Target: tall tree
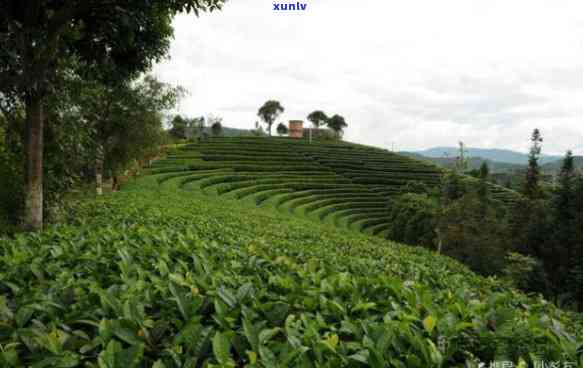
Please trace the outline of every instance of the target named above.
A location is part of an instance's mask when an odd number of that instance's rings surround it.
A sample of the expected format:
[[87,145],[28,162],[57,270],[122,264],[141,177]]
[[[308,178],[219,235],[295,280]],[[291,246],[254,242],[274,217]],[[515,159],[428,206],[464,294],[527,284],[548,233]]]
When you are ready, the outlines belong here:
[[575,191],[576,187],[575,177],[574,159],[571,151],[568,151],[564,158],[558,180],[558,185],[552,196],[550,203],[553,217],[552,234],[549,240],[549,245],[544,249],[543,256],[543,261],[548,271],[555,290],[560,290],[564,293],[570,293],[572,288],[575,286],[568,283],[568,279],[572,269],[576,267],[580,261],[576,260],[578,240],[576,236],[577,232],[577,214],[578,210],[575,206],[577,200]]
[[569,285],[571,285],[572,289],[571,291],[576,301],[578,311],[583,313],[583,175],[578,175],[574,181],[574,196],[573,207],[576,209],[573,229],[575,241],[575,246],[572,259],[573,264],[571,265],[569,281]]
[[332,116],[327,122],[327,126],[332,130],[335,132],[337,138],[340,138],[343,131],[348,125],[345,120],[342,116],[336,114],[336,115]]
[[486,180],[487,180],[490,174],[490,169],[488,164],[485,160],[481,165],[479,171],[479,178]]
[[216,137],[216,136],[220,136],[222,134],[223,130],[222,124],[223,118],[213,115],[209,115],[207,121],[208,125],[210,128],[211,134]]
[[489,199],[488,193],[489,189],[488,185],[488,181],[490,170],[488,165],[485,160],[481,165],[478,173],[479,181],[477,193],[479,198],[482,203],[484,203]]
[[113,0],[106,2],[99,0],[75,0],[63,1],[41,0],[19,1],[0,1],[0,93],[24,102],[26,118],[25,152],[26,156],[25,203],[24,226],[30,230],[42,229],[43,219],[43,142],[46,99],[54,92],[55,81],[68,58],[79,58],[86,67],[81,71],[93,77],[116,80],[125,79],[149,68],[152,62],[160,60],[167,53],[172,32],[171,21],[172,15],[181,11],[215,10],[221,7],[225,0]]
[[493,204],[493,201],[482,202],[473,190],[455,200],[443,203],[438,213],[437,223],[438,245],[441,241],[441,251],[445,254],[457,259],[470,266],[473,270],[482,274],[490,275],[498,273],[502,270],[504,263],[504,256],[510,248],[510,243],[503,209],[485,203]]
[[523,190],[523,194],[530,199],[537,199],[541,197],[542,193],[540,186],[540,169],[539,162],[542,146],[543,138],[539,130],[540,129],[535,129],[532,134],[531,139],[531,146],[529,154],[528,165],[526,175],[526,179]]
[[463,173],[464,172],[468,169],[469,163],[468,156],[468,152],[466,148],[464,143],[460,141],[459,144],[459,154],[457,158],[456,165],[456,170]]
[[[208,134],[205,132],[206,126],[206,120],[204,116],[200,116],[200,117],[189,120],[189,125],[192,129],[190,130],[192,134],[196,134],[197,138],[199,141],[203,139],[205,139]],[[188,139],[192,138],[192,136],[187,136]]]
[[216,122],[212,123],[211,128],[212,135],[216,137],[221,136],[223,132],[223,128],[221,122],[222,121],[214,121]]
[[177,139],[186,139],[187,134],[186,131],[188,129],[189,123],[185,118],[180,115],[175,115],[171,121],[171,123],[170,121],[171,127],[169,131],[169,134],[173,137]]
[[454,201],[459,200],[466,192],[466,187],[457,171],[452,171],[444,176],[441,189],[442,189],[442,201],[444,205],[447,205]]
[[307,116],[307,119],[313,124],[314,128],[318,129],[322,126],[325,126],[329,118],[328,117],[324,112],[320,110],[316,110],[311,113]]
[[[113,86],[106,85],[99,83],[84,83],[86,86],[78,99],[78,104],[84,118],[89,124],[94,133],[93,135],[95,158],[96,193],[102,195],[102,179],[104,175],[104,169],[107,169],[113,178],[117,177],[116,173],[132,160],[140,158],[148,151],[153,151],[160,142],[162,134],[162,114],[175,106],[179,98],[185,93],[181,87],[172,87],[157,80],[151,76],[147,75],[142,79],[130,82],[123,82]],[[185,120],[177,114],[173,120],[177,125]]]
[[280,114],[284,112],[284,108],[279,101],[273,100],[268,100],[258,111],[258,115],[261,119],[267,125],[269,137],[272,135],[271,130],[273,124]]
[[548,242],[549,230],[551,225],[550,216],[548,209],[548,204],[542,198],[542,192],[539,184],[540,174],[540,170],[538,162],[541,151],[541,143],[543,139],[539,130],[535,129],[532,134],[530,139],[532,143],[530,148],[529,159],[525,181],[522,187],[522,191],[524,198],[519,199],[513,206],[513,216],[511,216],[511,220],[512,237],[515,242],[516,248],[522,253],[532,255],[538,258],[542,258],[542,254]]
[[562,164],[558,179],[558,186],[555,194],[553,197],[553,203],[556,210],[557,210],[556,215],[558,223],[568,223],[574,219],[576,210],[574,206],[575,194],[575,181],[576,177],[575,174],[574,159],[572,151],[567,151]]

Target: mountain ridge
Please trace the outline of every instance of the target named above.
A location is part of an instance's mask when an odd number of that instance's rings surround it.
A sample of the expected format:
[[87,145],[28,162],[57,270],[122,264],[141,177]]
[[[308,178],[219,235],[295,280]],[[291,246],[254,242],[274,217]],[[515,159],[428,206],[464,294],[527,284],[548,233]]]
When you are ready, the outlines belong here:
[[[468,147],[466,149],[469,157],[479,157],[483,159],[504,163],[524,165],[528,164],[528,154],[507,149],[491,148],[480,148]],[[421,150],[408,152],[419,154],[426,157],[437,158],[454,157],[458,156],[459,151],[459,147],[439,146]],[[542,154],[541,157],[540,163],[544,164],[563,159],[563,156]]]

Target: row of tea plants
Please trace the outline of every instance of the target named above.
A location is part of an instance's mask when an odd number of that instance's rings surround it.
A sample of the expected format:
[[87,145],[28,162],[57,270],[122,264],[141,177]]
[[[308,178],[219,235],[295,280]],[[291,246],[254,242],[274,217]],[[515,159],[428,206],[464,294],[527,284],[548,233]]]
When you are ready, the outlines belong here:
[[68,223],[47,228],[43,233],[0,239],[0,367],[98,367],[102,368],[161,367],[448,367],[477,366],[479,362],[511,361],[524,367],[538,360],[583,363],[582,327],[573,318],[539,297],[528,297],[493,279],[480,278],[458,262],[423,249],[405,246],[355,232],[313,222],[241,202],[206,196],[196,191],[183,191],[175,181],[161,188],[155,176],[148,176],[105,198],[83,202],[72,208]]

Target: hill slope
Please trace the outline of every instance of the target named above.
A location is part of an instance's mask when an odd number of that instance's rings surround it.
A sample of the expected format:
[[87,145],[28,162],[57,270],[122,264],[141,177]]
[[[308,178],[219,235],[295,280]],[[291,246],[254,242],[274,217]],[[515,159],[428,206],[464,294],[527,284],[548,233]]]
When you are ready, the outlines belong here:
[[422,249],[399,245],[385,240],[283,214],[240,201],[210,197],[199,191],[182,190],[178,181],[170,180],[161,188],[153,175],[128,184],[123,191],[71,208],[69,224],[49,227],[43,234],[20,235],[15,239],[0,239],[0,366],[73,367],[237,367],[461,367],[470,362],[543,359],[547,361],[576,361],[583,342],[578,327],[565,314],[543,300],[527,297],[496,281],[479,277],[457,262]]
[[[170,153],[167,158],[154,163],[151,172],[159,175],[158,180],[161,185],[169,181],[179,180],[180,186],[186,189],[201,189],[209,193],[251,200],[258,204],[271,204],[282,210],[340,225],[344,225],[374,234],[384,235],[389,227],[390,196],[401,193],[404,186],[413,181],[421,182],[431,187],[440,184],[444,171],[435,165],[377,148],[342,142],[315,142],[311,144],[306,141],[280,138],[222,138],[189,145]],[[492,185],[491,190],[495,198],[508,203],[516,199],[517,194],[502,187]]]

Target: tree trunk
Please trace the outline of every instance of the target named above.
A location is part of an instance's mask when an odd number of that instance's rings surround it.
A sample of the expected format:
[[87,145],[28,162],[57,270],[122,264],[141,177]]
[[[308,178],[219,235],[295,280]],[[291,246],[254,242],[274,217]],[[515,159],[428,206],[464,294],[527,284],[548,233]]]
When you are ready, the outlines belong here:
[[44,118],[43,113],[43,103],[41,95],[33,93],[26,97],[26,132],[25,151],[26,155],[25,166],[25,209],[23,223],[24,229],[28,231],[35,231],[42,230],[43,220],[43,122]]
[[117,192],[119,189],[119,182],[118,177],[117,175],[113,175],[112,182],[112,192]]
[[96,194],[100,197],[103,193],[103,176],[104,156],[103,145],[98,145],[96,152],[95,172],[96,186]]

